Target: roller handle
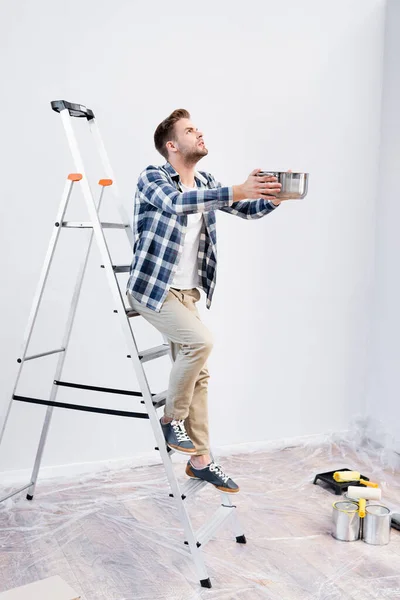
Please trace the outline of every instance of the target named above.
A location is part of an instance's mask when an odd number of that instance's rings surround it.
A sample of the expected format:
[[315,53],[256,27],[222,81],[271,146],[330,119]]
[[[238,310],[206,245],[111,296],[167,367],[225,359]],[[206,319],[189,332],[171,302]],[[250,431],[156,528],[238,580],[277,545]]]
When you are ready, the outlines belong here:
[[361,498],[359,500],[359,510],[358,510],[360,518],[364,518],[366,513],[365,514],[366,508],[366,500],[367,499]]
[[360,479],[359,482],[368,487],[374,488],[378,488],[380,484],[372,482],[364,480],[365,479]]

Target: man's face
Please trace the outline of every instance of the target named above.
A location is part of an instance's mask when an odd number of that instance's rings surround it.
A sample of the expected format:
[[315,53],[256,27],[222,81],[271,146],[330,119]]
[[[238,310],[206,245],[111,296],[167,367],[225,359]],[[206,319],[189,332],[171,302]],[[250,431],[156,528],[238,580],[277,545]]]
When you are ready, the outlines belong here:
[[181,155],[185,162],[196,163],[204,156],[208,155],[208,150],[205,146],[203,139],[203,133],[196,128],[190,119],[182,118],[175,125],[175,141],[173,140],[167,143],[167,148],[172,156]]

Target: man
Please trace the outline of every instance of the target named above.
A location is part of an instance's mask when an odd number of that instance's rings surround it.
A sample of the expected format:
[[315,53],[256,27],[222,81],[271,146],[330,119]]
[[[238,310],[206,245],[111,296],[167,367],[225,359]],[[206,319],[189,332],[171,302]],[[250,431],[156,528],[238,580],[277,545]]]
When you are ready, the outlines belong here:
[[179,108],[157,126],[154,136],[155,147],[167,162],[162,166],[149,166],[141,174],[137,184],[134,213],[134,255],[127,287],[128,301],[133,308],[168,338],[173,360],[164,414],[160,421],[167,446],[190,457],[185,471],[189,477],[206,480],[224,492],[239,492],[239,486],[210,458],[208,427],[207,390],[209,375],[206,362],[213,345],[211,333],[201,321],[196,305],[201,296],[198,288],[204,289],[207,298],[206,307],[210,308],[216,281],[216,264],[217,260],[215,211],[218,209],[246,219],[260,218],[271,212],[281,203],[276,197],[281,187],[276,178],[256,175],[262,169],[255,169],[243,184],[224,187],[209,173],[194,170],[196,165],[208,152],[201,132],[193,125],[189,112]]

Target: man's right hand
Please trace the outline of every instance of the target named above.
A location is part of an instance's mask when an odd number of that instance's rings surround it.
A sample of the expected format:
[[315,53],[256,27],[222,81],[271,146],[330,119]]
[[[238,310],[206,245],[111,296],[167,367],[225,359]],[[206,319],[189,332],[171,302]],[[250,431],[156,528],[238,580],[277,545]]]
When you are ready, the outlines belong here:
[[263,198],[272,201],[281,190],[281,184],[277,182],[277,178],[272,176],[260,176],[256,175],[263,169],[255,169],[250,174],[246,181],[240,185],[233,186],[233,202],[246,199],[256,199]]

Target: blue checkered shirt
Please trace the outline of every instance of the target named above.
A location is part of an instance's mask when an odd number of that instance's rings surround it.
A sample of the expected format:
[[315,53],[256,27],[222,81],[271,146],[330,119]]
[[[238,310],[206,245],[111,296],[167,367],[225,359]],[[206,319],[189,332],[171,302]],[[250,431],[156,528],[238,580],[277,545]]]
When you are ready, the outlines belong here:
[[199,285],[206,293],[206,307],[210,308],[216,282],[217,247],[215,210],[220,210],[247,219],[256,219],[266,215],[276,208],[273,203],[265,199],[233,201],[233,187],[223,187],[211,174],[204,172],[195,172],[195,180],[198,190],[182,192],[180,177],[169,162],[161,166],[149,166],[140,174],[136,188],[133,225],[134,239],[133,259],[126,290],[141,303],[153,310],[159,312],[173,280],[182,253],[187,223],[187,214],[203,212],[203,218],[198,251],[198,263]]

